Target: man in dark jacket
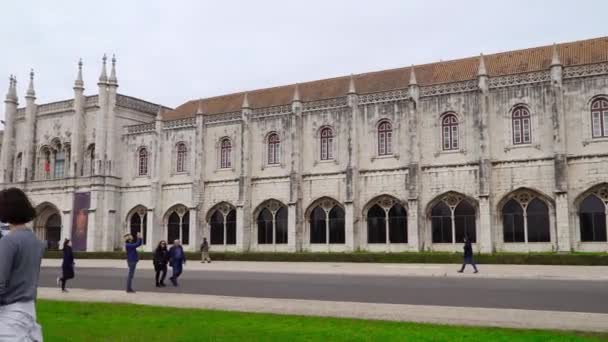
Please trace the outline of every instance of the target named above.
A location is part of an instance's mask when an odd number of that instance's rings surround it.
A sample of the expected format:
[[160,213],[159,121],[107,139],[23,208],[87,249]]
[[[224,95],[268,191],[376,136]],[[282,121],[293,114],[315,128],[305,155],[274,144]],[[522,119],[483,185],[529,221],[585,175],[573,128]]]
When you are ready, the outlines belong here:
[[478,273],[478,271],[476,265],[473,260],[473,252],[472,245],[468,237],[464,237],[464,243],[465,243],[463,248],[464,250],[464,260],[461,269],[457,272],[461,273],[463,272],[466,265],[469,264],[474,268],[474,273]]
[[180,240],[175,240],[172,246],[169,251],[170,264],[172,268],[172,276],[170,279],[174,286],[178,286],[178,281],[177,281],[183,270],[183,266],[186,262],[186,257],[181,244]]
[[128,273],[126,293],[135,293],[132,287],[132,282],[135,272],[137,264],[139,260],[138,255],[137,248],[141,246],[143,242],[140,236],[140,233],[137,233],[136,242],[133,242],[133,237],[131,234],[127,234],[124,236],[125,240],[125,247],[127,254]]
[[205,263],[206,262],[211,263],[211,260],[209,254],[209,242],[208,244],[207,238],[203,238],[203,242],[202,242],[200,250],[201,250],[201,263]]

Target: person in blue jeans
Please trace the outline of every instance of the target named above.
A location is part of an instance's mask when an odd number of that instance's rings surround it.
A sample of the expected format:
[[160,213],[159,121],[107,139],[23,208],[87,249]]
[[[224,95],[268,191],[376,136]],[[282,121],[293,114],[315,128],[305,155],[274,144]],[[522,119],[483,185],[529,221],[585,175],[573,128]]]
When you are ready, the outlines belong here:
[[473,259],[473,251],[471,242],[468,237],[464,237],[464,243],[465,243],[463,248],[464,250],[464,258],[462,266],[458,273],[463,273],[465,266],[468,264],[472,265],[474,269],[474,273],[478,273],[478,270],[475,263]]
[[178,277],[182,274],[183,266],[186,262],[186,257],[181,244],[180,240],[175,240],[172,246],[169,251],[170,264],[172,268],[172,276],[170,279],[174,286],[178,286]]
[[128,273],[127,283],[126,290],[127,293],[135,293],[132,287],[132,283],[138,261],[139,261],[137,249],[139,247],[143,244],[143,242],[140,236],[140,233],[137,233],[136,242],[133,242],[133,237],[131,234],[127,234],[124,236],[125,240],[125,247],[127,255]]

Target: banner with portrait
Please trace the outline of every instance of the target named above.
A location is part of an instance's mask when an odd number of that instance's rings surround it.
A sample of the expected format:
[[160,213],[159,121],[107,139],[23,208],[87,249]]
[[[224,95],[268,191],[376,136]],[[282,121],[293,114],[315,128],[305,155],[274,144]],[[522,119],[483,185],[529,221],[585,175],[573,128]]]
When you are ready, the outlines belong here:
[[90,192],[74,193],[73,215],[72,224],[72,245],[74,251],[86,251],[87,245],[88,217],[88,213],[91,202]]

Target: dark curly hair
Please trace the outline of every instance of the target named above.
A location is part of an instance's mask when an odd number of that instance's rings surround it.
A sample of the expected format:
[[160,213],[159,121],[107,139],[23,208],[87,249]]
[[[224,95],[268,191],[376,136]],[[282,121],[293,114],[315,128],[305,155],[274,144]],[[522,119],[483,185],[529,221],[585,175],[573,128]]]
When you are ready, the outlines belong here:
[[0,221],[6,223],[15,225],[18,224],[24,224],[32,221],[36,216],[36,211],[25,193],[21,190],[17,188],[11,188],[0,191]]

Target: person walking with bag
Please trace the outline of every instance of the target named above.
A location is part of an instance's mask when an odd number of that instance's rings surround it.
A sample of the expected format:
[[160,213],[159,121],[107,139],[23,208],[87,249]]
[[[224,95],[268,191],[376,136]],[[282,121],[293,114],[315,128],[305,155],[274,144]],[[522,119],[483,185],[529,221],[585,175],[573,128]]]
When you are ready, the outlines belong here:
[[36,307],[37,291],[41,262],[45,248],[45,244],[37,239],[29,224],[36,217],[36,212],[28,198],[22,190],[15,188],[10,188],[0,192],[0,221],[9,224],[10,232],[0,240],[0,341],[43,341],[41,326],[36,321]]
[[180,240],[175,240],[173,245],[169,251],[170,264],[172,268],[172,276],[170,279],[174,286],[179,286],[178,281],[179,276],[181,275],[183,270],[183,266],[186,262],[186,257],[181,244]]
[[127,279],[126,288],[126,293],[135,293],[132,287],[132,283],[136,268],[137,264],[139,260],[137,249],[139,247],[143,244],[143,242],[140,236],[140,233],[137,233],[136,240],[134,243],[132,234],[127,234],[124,236],[125,240],[125,247],[127,254],[128,275]]
[[471,242],[467,237],[464,238],[464,243],[465,243],[463,248],[464,250],[464,258],[462,266],[458,273],[463,273],[464,270],[466,265],[469,264],[474,268],[474,273],[478,273],[478,270],[475,263],[473,259],[473,251]]
[[162,240],[159,243],[155,251],[153,259],[154,268],[156,273],[155,276],[156,283],[156,287],[165,287],[164,281],[167,273],[168,268],[167,265],[169,261],[169,253],[167,249],[167,245],[166,241]]
[[61,285],[62,292],[68,292],[66,288],[67,282],[69,279],[73,279],[75,277],[74,266],[75,265],[72,247],[71,246],[71,240],[65,238],[63,245],[63,251],[62,272],[62,276],[58,280],[58,285]]
[[207,238],[203,238],[203,241],[201,245],[201,263],[205,263],[206,262],[211,263],[211,260],[209,254],[209,244],[207,240]]

